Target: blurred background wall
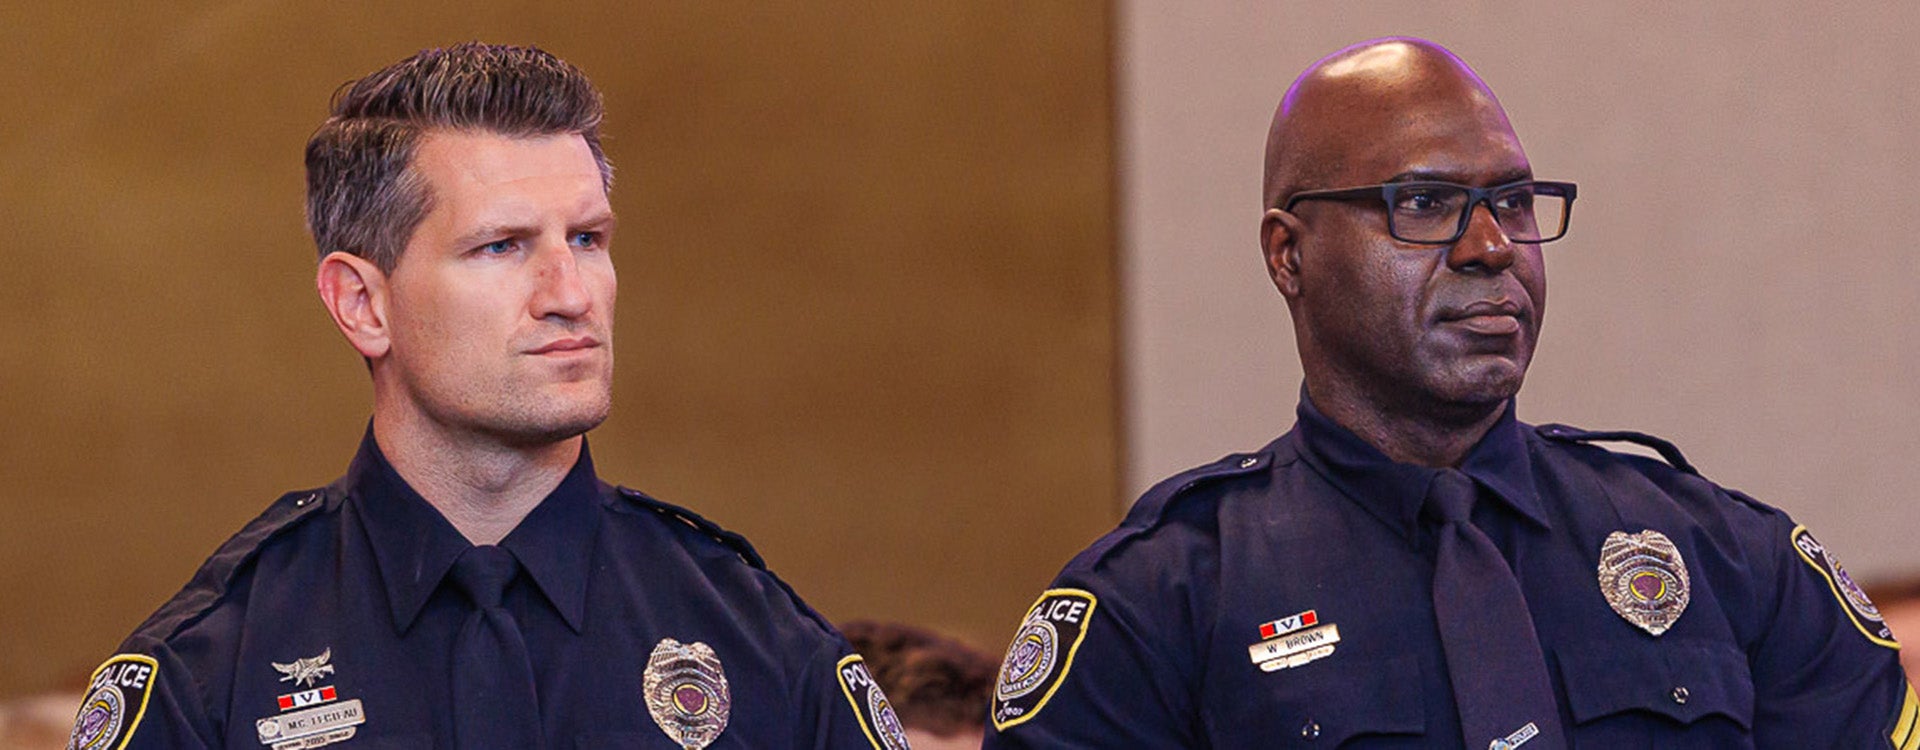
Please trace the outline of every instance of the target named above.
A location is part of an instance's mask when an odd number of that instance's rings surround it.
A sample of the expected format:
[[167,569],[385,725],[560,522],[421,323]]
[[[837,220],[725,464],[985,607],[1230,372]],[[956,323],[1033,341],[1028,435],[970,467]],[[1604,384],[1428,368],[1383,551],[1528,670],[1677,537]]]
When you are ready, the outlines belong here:
[[1427,35],[1460,51],[1500,93],[1540,174],[1582,183],[1572,237],[1548,248],[1552,310],[1521,408],[1525,419],[1642,428],[1677,440],[1710,475],[1792,510],[1869,580],[1920,572],[1908,539],[1920,514],[1915,366],[1920,364],[1920,256],[1906,247],[1920,220],[1905,202],[1920,84],[1907,41],[1920,26],[1912,6],[1618,3],[1579,8],[1515,3],[1098,2],[853,4],[472,2],[438,7],[293,1],[0,6],[0,215],[14,240],[0,287],[0,698],[74,685],[231,533],[280,492],[328,482],[342,470],[368,418],[366,375],[312,296],[312,246],[302,227],[300,150],[337,85],[423,47],[468,39],[540,44],[584,68],[608,97],[607,147],[619,170],[620,353],[614,417],[592,437],[602,475],[690,506],[752,537],[777,570],[830,618],[896,618],[944,628],[995,653],[1038,589],[1155,477],[1266,441],[1289,426],[1299,380],[1284,307],[1265,279],[1255,247],[1261,141],[1275,101],[1301,67],[1348,42],[1391,33]]

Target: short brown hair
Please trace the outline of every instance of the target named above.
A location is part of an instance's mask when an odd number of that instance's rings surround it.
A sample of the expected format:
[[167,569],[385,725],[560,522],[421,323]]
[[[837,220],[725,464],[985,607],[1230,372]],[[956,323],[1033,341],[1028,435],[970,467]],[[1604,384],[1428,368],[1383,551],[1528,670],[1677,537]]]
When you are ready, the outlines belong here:
[[991,694],[999,664],[991,657],[959,641],[906,624],[854,620],[840,626],[843,634],[864,658],[875,680],[886,694],[904,726],[945,737],[984,728]]
[[572,134],[582,136],[591,150],[606,189],[611,189],[612,171],[600,144],[599,128],[604,112],[600,94],[579,69],[538,48],[470,43],[425,50],[342,87],[333,98],[330,116],[311,137],[306,147],[307,219],[321,257],[337,250],[365,258],[390,273],[415,228],[431,209],[433,197],[410,165],[422,136],[433,130],[489,132],[514,137]]

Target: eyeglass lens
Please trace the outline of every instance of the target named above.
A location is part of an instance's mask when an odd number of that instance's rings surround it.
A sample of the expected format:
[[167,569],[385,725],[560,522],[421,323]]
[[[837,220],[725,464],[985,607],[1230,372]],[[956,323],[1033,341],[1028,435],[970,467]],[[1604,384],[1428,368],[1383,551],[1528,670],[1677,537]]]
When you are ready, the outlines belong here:
[[[1446,185],[1403,186],[1396,193],[1390,216],[1392,233],[1404,241],[1421,242],[1446,242],[1457,238],[1465,228],[1464,212],[1469,209],[1469,193],[1461,187]],[[1535,242],[1556,237],[1563,231],[1568,202],[1553,185],[1519,185],[1494,194],[1491,201],[1494,216],[1499,226],[1509,239],[1516,242]]]

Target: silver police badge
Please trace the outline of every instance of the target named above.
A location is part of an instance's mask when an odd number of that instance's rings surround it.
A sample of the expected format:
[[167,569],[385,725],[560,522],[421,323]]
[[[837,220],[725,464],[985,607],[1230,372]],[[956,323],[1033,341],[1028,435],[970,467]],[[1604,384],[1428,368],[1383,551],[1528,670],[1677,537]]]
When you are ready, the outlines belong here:
[[1690,597],[1689,573],[1680,552],[1668,537],[1654,529],[1630,535],[1619,531],[1611,533],[1602,545],[1598,569],[1598,580],[1601,591],[1612,609],[1624,619],[1654,636],[1662,635],[1684,612]]
[[672,638],[664,638],[655,646],[643,675],[643,693],[649,713],[663,732],[686,750],[701,750],[715,741],[726,728],[730,715],[731,700],[728,684],[720,661],[709,645],[699,642],[683,644]]

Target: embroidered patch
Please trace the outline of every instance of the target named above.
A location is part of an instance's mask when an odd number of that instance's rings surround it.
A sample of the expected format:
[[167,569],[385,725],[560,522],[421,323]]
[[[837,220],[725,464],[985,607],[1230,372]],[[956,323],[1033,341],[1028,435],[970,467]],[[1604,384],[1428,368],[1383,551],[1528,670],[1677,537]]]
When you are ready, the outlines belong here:
[[1874,643],[1897,650],[1900,646],[1879,612],[1864,592],[1850,577],[1830,550],[1816,540],[1804,526],[1796,526],[1790,534],[1790,540],[1802,559],[1821,574],[1857,629]]
[[118,750],[126,745],[140,724],[157,677],[157,662],[152,657],[136,654],[120,654],[110,658],[95,671],[90,680],[88,693],[77,714],[67,747],[71,750]]
[[1625,620],[1657,637],[1667,631],[1683,614],[1690,600],[1690,579],[1684,559],[1672,541],[1659,531],[1649,529],[1633,534],[1617,531],[1611,533],[1601,546],[1597,575],[1601,593],[1612,609]]
[[1893,747],[1899,750],[1915,750],[1920,747],[1920,728],[1915,725],[1920,722],[1920,698],[1917,698],[1914,688],[1909,683],[1890,736]]
[[700,750],[713,743],[727,727],[730,717],[731,699],[729,686],[721,662],[711,647],[701,642],[683,644],[672,638],[663,638],[654,648],[643,674],[643,695],[650,714],[664,734],[687,750]]
[[335,685],[314,686],[321,678],[335,673],[329,646],[318,656],[297,659],[291,663],[269,663],[281,675],[280,682],[292,682],[295,688],[305,686],[311,688],[277,696],[276,703],[280,713],[258,719],[255,724],[258,741],[274,750],[302,750],[319,747],[352,739],[366,719],[362,702],[357,699],[341,701]]
[[991,718],[997,729],[1004,730],[1030,719],[1041,710],[1067,675],[1097,605],[1097,599],[1092,593],[1077,589],[1053,589],[1045,592],[1025,616],[1004,658],[993,698]]
[[881,688],[873,679],[861,656],[853,653],[841,659],[836,666],[837,675],[844,694],[851,705],[864,733],[876,750],[908,750],[909,746],[902,722]]

